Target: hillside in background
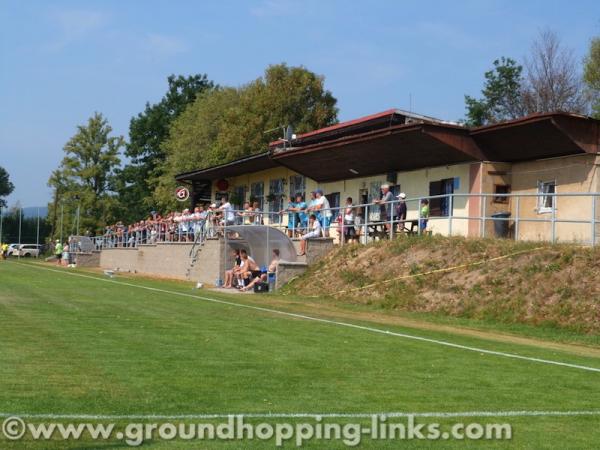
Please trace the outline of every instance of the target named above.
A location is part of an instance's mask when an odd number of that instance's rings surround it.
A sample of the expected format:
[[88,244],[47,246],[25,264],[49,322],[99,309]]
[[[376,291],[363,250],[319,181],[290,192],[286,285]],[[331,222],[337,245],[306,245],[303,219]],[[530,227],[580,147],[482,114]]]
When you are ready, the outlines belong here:
[[600,249],[566,245],[559,245],[486,239],[468,239],[457,237],[402,237],[392,241],[382,241],[365,246],[347,245],[336,250],[284,288],[287,293],[303,296],[328,296],[339,302],[366,304],[383,309],[425,313],[437,313],[450,316],[508,323],[551,326],[591,334],[600,333]]

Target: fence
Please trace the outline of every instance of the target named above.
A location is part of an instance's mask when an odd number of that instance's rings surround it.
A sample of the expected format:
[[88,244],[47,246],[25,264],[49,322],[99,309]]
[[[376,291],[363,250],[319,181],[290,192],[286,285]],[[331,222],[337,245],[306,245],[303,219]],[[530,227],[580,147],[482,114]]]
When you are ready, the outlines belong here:
[[50,232],[50,227],[46,220],[45,207],[32,207],[26,208],[15,207],[11,208],[0,208],[0,243],[6,243],[10,245],[9,254],[16,256],[36,256],[44,249],[44,245]]
[[[190,242],[223,235],[229,225],[268,225],[288,233],[292,237],[298,237],[306,232],[306,217],[312,212],[318,215],[321,222],[325,216],[331,216],[331,225],[323,227],[323,232],[343,245],[350,238],[366,244],[374,240],[391,238],[401,233],[409,234],[436,233],[447,235],[508,238],[518,240],[536,240],[554,242],[572,242],[596,246],[600,232],[600,193],[520,193],[516,194],[453,194],[418,197],[405,199],[406,217],[398,215],[399,200],[384,204],[374,203],[335,207],[320,211],[291,212],[287,211],[273,212],[242,210],[230,210],[226,223],[217,209],[204,214],[202,218],[182,219],[157,222],[149,221],[129,227],[121,226],[109,228],[103,236],[97,236],[94,240],[97,249],[119,246],[127,247],[160,242]],[[429,205],[429,214],[423,215],[421,210],[426,200]]]

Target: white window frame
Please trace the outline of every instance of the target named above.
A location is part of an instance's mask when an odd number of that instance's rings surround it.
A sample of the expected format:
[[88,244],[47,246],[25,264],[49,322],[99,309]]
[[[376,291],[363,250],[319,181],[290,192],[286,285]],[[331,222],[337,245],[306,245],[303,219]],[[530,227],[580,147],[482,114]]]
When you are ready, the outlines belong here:
[[[547,195],[551,193],[545,188],[549,186],[553,186],[554,188],[552,193],[557,193],[557,185],[556,180],[550,180],[544,181],[540,180],[538,181],[537,190],[538,195],[537,200],[537,212],[540,214],[548,213],[552,213],[556,208],[556,196]],[[547,198],[550,198],[551,206],[546,206],[547,202]]]

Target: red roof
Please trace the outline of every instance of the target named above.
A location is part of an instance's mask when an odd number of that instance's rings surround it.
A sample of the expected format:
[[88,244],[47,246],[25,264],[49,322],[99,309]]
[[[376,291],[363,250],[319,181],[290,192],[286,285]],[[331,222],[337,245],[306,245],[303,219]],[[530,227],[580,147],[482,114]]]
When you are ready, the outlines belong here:
[[[299,139],[327,132],[345,128],[351,126],[359,124],[368,122],[372,120],[392,115],[398,113],[398,109],[388,109],[388,110],[378,113],[343,122],[338,123],[330,126],[315,130],[301,134],[296,136],[296,139]],[[272,142],[268,146],[274,146],[284,141],[282,139],[277,140]]]

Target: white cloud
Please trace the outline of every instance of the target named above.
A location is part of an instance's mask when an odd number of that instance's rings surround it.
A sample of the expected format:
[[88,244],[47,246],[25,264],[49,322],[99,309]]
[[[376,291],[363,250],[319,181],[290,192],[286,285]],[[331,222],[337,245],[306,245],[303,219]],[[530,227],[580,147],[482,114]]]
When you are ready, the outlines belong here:
[[143,44],[147,51],[153,55],[161,57],[170,56],[187,52],[188,50],[188,46],[184,40],[174,36],[156,33],[150,33],[144,38]]
[[81,40],[101,29],[108,23],[108,16],[105,12],[90,10],[63,10],[50,14],[50,19],[55,25],[57,29],[57,35],[43,46],[45,50],[54,51],[59,51],[73,43]]

